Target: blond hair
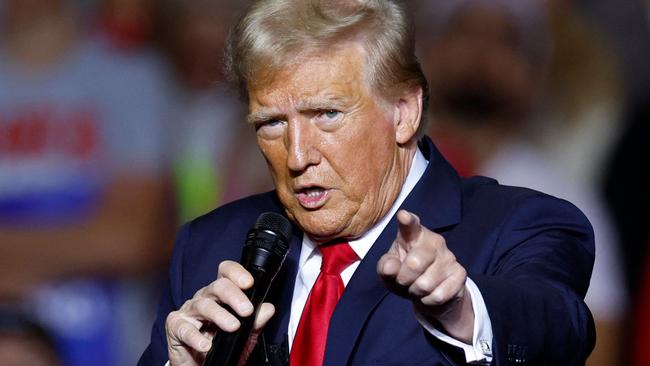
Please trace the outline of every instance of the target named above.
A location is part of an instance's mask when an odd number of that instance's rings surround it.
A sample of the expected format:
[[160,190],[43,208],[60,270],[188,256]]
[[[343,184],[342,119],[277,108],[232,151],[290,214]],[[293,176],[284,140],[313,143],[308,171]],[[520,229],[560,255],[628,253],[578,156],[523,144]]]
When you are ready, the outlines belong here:
[[[265,75],[269,75],[289,65],[300,55],[317,51],[326,51],[331,47],[352,42],[360,44],[365,52],[366,60],[366,79],[386,97],[393,97],[416,86],[422,89],[425,108],[428,100],[428,85],[415,54],[415,40],[413,24],[403,3],[395,0],[256,0],[245,12],[232,30],[226,53],[226,71],[230,79],[237,84],[245,98],[247,89],[262,81]],[[424,121],[420,122],[420,131],[424,131]]]

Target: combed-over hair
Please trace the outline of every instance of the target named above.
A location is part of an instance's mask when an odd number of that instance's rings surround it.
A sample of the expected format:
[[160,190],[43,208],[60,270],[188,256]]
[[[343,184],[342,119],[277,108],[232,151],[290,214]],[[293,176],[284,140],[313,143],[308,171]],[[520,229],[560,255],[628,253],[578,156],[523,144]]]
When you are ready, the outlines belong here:
[[[301,55],[320,51],[325,55],[329,48],[352,41],[361,44],[366,56],[366,79],[386,97],[393,97],[411,88],[420,87],[423,92],[423,105],[425,110],[428,102],[428,85],[415,54],[415,40],[413,23],[403,3],[396,0],[257,0],[252,3],[233,28],[227,46],[225,63],[227,75],[239,87],[243,97],[247,96],[246,90],[268,75],[289,65]],[[418,135],[422,134],[425,128],[424,117],[427,111],[423,111]]]

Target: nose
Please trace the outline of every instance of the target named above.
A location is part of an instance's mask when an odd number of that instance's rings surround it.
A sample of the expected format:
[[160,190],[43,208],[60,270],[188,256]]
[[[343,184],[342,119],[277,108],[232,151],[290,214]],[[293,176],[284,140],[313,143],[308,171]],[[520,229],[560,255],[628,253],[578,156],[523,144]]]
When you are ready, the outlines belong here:
[[289,169],[294,172],[302,172],[312,165],[318,165],[321,159],[321,155],[318,149],[318,137],[316,133],[308,120],[299,118],[289,121],[285,144],[288,153],[287,164]]

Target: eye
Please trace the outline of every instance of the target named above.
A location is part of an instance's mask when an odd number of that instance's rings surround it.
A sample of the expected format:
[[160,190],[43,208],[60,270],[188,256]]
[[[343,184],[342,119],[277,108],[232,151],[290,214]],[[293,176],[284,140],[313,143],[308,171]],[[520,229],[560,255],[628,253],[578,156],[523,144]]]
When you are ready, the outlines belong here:
[[326,111],[321,111],[320,116],[325,119],[329,119],[331,120],[337,118],[341,113],[340,111],[334,110],[324,110]]
[[271,120],[267,120],[255,122],[255,126],[256,130],[267,127],[273,127],[279,125],[282,121],[275,119]]
[[334,109],[325,109],[317,111],[317,112],[313,120],[318,127],[325,131],[332,131],[336,129],[341,126],[341,121],[343,121],[344,113],[338,110]]
[[337,117],[340,113],[339,111],[335,110],[329,110],[324,112],[324,116],[328,118],[329,119],[333,119]]
[[329,123],[335,122],[341,119],[343,113],[337,110],[333,109],[326,109],[322,110],[318,110],[315,116],[315,120],[317,123],[326,124],[331,124]]
[[282,135],[282,127],[284,126],[285,122],[281,120],[277,119],[271,119],[269,120],[259,121],[255,123],[255,128],[257,132],[261,137],[266,139],[270,139],[278,137]]

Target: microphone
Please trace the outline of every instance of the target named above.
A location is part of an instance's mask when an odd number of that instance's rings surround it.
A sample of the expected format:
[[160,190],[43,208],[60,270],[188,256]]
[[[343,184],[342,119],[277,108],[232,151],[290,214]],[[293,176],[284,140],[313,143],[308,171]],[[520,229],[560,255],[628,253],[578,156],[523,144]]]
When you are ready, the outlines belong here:
[[289,250],[289,240],[292,230],[291,223],[284,217],[271,211],[261,214],[252,228],[247,235],[240,262],[246,270],[250,272],[254,279],[254,283],[252,287],[244,291],[254,307],[253,315],[243,318],[232,311],[230,312],[239,320],[241,325],[239,329],[230,333],[219,330],[212,341],[212,346],[202,366],[236,366],[241,358],[244,348],[253,328],[254,320],[261,304],[265,298],[273,279],[279,271]]

